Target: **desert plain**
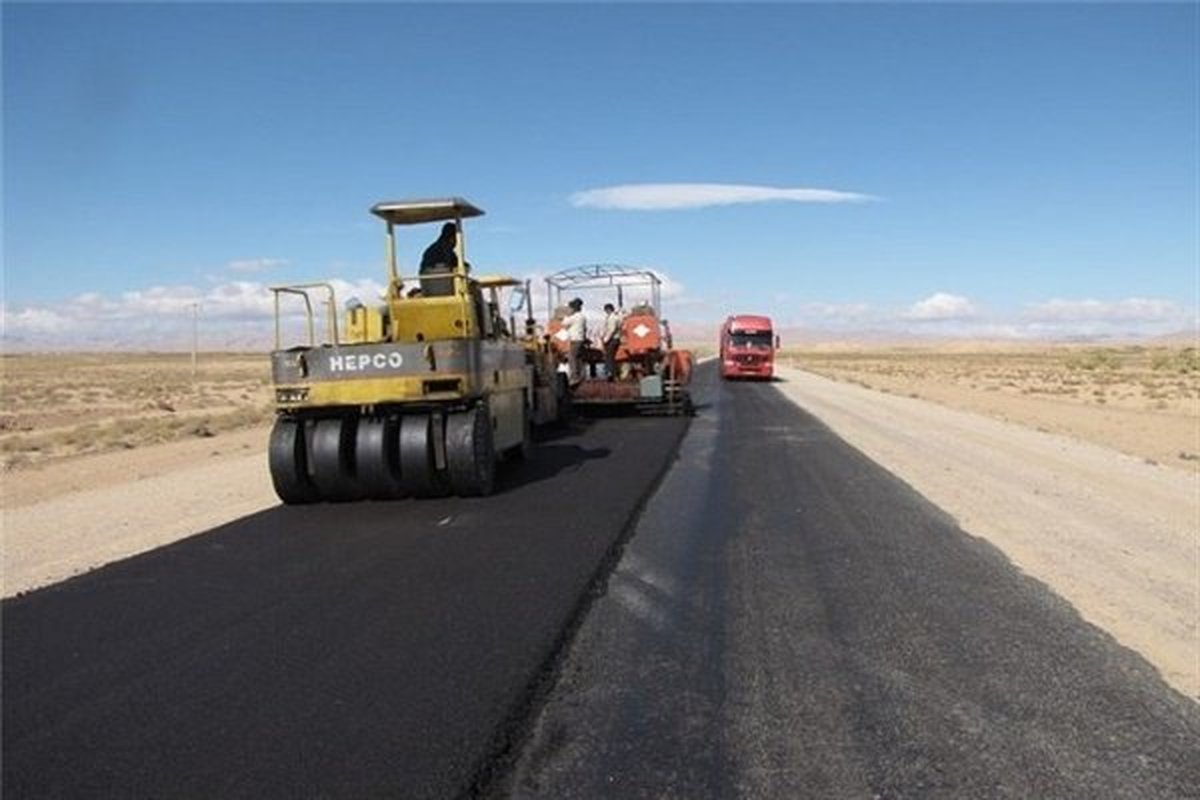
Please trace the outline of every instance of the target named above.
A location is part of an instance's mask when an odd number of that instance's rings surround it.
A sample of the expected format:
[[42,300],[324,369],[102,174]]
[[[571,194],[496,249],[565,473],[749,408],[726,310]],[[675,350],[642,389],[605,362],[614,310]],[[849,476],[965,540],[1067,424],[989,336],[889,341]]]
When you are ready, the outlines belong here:
[[1023,345],[967,342],[928,346],[884,346],[828,345],[782,351],[783,362],[833,379],[892,394],[908,396],[1104,446],[1165,466],[1196,471],[1200,464],[1200,348],[1188,345],[1132,345],[1099,347],[1087,345]]
[[87,455],[194,438],[201,439],[267,422],[270,415],[269,365],[264,355],[201,353],[194,366],[190,353],[94,353],[72,354],[32,353],[3,356],[0,386],[0,468],[9,473]]
[[[813,344],[780,352],[779,389],[956,519],[968,534],[984,538],[1075,606],[1079,613],[1146,657],[1179,692],[1200,699],[1200,351],[1191,343],[1111,346],[951,342],[930,345]],[[11,596],[196,533],[276,504],[265,465],[265,449],[272,412],[268,361],[265,354],[203,353],[194,365],[189,353],[5,354],[0,361],[0,520],[3,534],[3,595]]]

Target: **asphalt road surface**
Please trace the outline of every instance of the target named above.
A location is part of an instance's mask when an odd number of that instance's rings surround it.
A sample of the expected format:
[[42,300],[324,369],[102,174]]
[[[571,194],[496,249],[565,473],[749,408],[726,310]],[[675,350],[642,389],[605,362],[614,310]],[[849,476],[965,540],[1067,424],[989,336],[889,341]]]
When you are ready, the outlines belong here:
[[673,457],[688,422],[682,419],[603,419],[542,443],[529,464],[504,471],[497,494],[486,499],[414,501],[270,509],[169,546],[3,603],[3,797],[16,798],[169,798],[452,797],[470,794],[491,775],[490,765],[509,743],[549,663],[586,605],[589,587],[613,565],[621,537]]
[[1058,598],[765,384],[719,385],[708,366],[698,375],[699,412],[672,465],[684,420],[600,420],[543,443],[531,464],[508,473],[493,498],[273,509],[49,588],[3,603],[3,797],[652,797],[657,798],[1200,797],[1200,715],[1195,704],[1169,689],[1143,660],[1085,622]]
[[697,386],[703,407],[681,448],[679,459],[645,510],[622,558],[558,666],[558,681],[526,727],[521,746],[487,791],[493,796],[525,798],[1200,798],[1200,715],[1195,704],[1167,686],[1144,660],[1086,622],[1047,588],[1016,570],[1001,552],[959,530],[955,522],[789,402],[769,384],[716,384],[707,370]]

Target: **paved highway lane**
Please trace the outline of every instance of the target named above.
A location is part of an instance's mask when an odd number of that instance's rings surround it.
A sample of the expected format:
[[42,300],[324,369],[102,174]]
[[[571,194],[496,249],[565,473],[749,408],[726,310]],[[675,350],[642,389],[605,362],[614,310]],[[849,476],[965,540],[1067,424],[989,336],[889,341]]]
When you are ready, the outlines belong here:
[[1195,704],[1169,688],[1146,662],[1079,618],[1071,607],[1014,568],[999,551],[959,530],[955,522],[765,384],[717,384],[707,371],[700,379],[702,411],[685,440],[677,463],[649,503],[621,560],[560,664],[559,677],[504,777],[489,788],[494,796],[561,798],[965,798],[1200,798],[1200,715]]
[[680,419],[600,420],[542,444],[529,464],[505,472],[497,495],[489,498],[277,508],[3,603],[3,797],[8,798],[97,797],[451,797],[468,792],[527,701],[527,692],[581,606],[581,597],[672,458],[687,422]]

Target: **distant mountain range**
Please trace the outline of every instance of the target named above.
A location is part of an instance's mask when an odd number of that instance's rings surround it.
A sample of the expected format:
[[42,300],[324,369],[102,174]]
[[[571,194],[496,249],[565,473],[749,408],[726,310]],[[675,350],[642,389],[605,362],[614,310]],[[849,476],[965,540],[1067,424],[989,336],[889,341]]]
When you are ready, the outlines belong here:
[[[1111,345],[1132,344],[1174,346],[1200,346],[1200,330],[1182,330],[1166,334],[1140,336],[1128,334],[1115,334],[1040,336],[1031,337],[926,333],[881,329],[834,331],[809,328],[785,327],[776,330],[783,347],[890,346],[914,346],[959,343],[994,344],[999,346],[1037,343]],[[686,323],[672,326],[673,337],[680,346],[710,345],[716,347],[719,339],[719,324],[708,326]]]
[[[926,333],[881,329],[838,331],[796,327],[784,327],[776,330],[784,347],[835,348],[841,346],[864,347],[916,347],[924,345],[945,345],[951,343],[1004,346],[1041,343],[1093,345],[1114,345],[1131,344],[1173,346],[1200,346],[1200,331],[1181,330],[1166,334],[1144,336],[1108,334],[1085,336],[976,336]],[[164,334],[149,342],[143,337],[65,334],[37,338],[10,334],[4,336],[0,351],[11,353],[67,351],[190,351],[192,344],[191,333]],[[267,330],[258,331],[243,328],[237,331],[201,329],[199,347],[203,351],[266,352],[273,347],[273,335]],[[714,348],[718,346],[720,323],[681,322],[670,325],[676,346]]]

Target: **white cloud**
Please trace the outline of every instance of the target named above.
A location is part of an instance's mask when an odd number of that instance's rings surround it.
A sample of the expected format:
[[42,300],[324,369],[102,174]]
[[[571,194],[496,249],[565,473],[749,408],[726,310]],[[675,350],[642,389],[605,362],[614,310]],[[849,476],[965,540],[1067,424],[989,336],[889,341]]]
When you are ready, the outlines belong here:
[[[206,286],[174,285],[131,290],[114,295],[89,292],[55,304],[0,305],[0,335],[6,348],[186,349],[190,347],[193,306],[198,306],[201,348],[265,350],[273,345],[273,298],[267,283],[238,279]],[[1118,338],[1156,335],[1197,328],[1197,313],[1171,300],[1135,297],[1110,301],[1053,299],[1031,304],[1010,314],[985,314],[968,298],[939,291],[903,309],[889,309],[864,303],[793,302],[787,294],[775,298],[774,314],[781,325],[830,332],[868,331],[949,337],[1035,339]],[[684,284],[661,269],[653,269],[663,282],[661,294],[666,317],[687,326],[689,320],[706,332],[728,311],[745,311],[741,308],[727,308],[721,298],[705,298],[690,294]],[[340,312],[352,297],[372,305],[382,300],[386,286],[378,281],[331,279]],[[286,344],[298,342],[303,332],[303,302],[285,296],[281,304]],[[534,312],[539,321],[546,316],[545,276],[553,270],[543,269],[530,276],[535,299]],[[616,300],[615,289],[579,291],[589,311],[599,313],[603,303]],[[624,292],[625,307],[650,298],[643,288]],[[318,331],[323,328],[325,310],[320,297],[313,295]]]
[[280,267],[285,266],[289,263],[287,259],[271,258],[253,258],[251,259],[234,260],[227,263],[224,267],[229,271],[243,273],[254,273],[261,272]]
[[859,321],[871,316],[872,312],[870,305],[863,303],[829,303],[814,302],[801,305],[798,310],[802,318],[813,318],[821,320],[850,321]]
[[[169,348],[190,342],[193,308],[198,307],[201,335],[211,347],[223,347],[232,342],[268,347],[273,329],[274,300],[267,284],[251,281],[233,281],[202,289],[187,285],[162,286],[126,291],[115,297],[89,292],[55,305],[30,305],[18,308],[0,307],[0,323],[5,341],[52,347],[71,347],[90,343],[96,346],[154,348]],[[369,304],[381,301],[386,286],[373,280],[348,281],[336,278],[331,281],[339,307],[354,296]],[[284,297],[280,311],[293,323],[304,310],[300,299]],[[313,294],[314,309],[319,326],[324,317],[321,295]]]
[[970,300],[964,297],[943,292],[937,292],[917,302],[901,315],[904,319],[924,322],[958,320],[970,319],[978,316],[978,310]]
[[1175,302],[1163,299],[1132,297],[1111,301],[1053,299],[1045,302],[1028,304],[1021,316],[1021,325],[1033,336],[1048,338],[1075,337],[1114,337],[1167,334],[1200,328],[1200,320],[1195,309],[1187,310]]
[[1185,315],[1176,303],[1166,300],[1134,297],[1115,301],[1101,301],[1092,299],[1074,300],[1054,299],[1040,303],[1029,304],[1026,308],[1025,318],[1034,322],[1159,322],[1179,320]]
[[203,293],[190,286],[158,286],[145,289],[124,292],[117,301],[111,301],[94,293],[84,296],[86,303],[77,298],[67,306],[94,318],[128,319],[137,316],[159,317],[190,313],[192,305],[200,301]]
[[57,334],[70,328],[70,319],[52,309],[46,308],[25,308],[11,312],[5,307],[0,307],[0,329],[6,337],[13,333],[31,335]]
[[877,199],[869,195],[853,192],[813,188],[785,188],[749,185],[702,183],[665,183],[661,184],[627,184],[579,191],[569,198],[574,207],[631,210],[666,210],[689,209],[738,204],[783,201],[811,203],[833,203],[858,202]]

